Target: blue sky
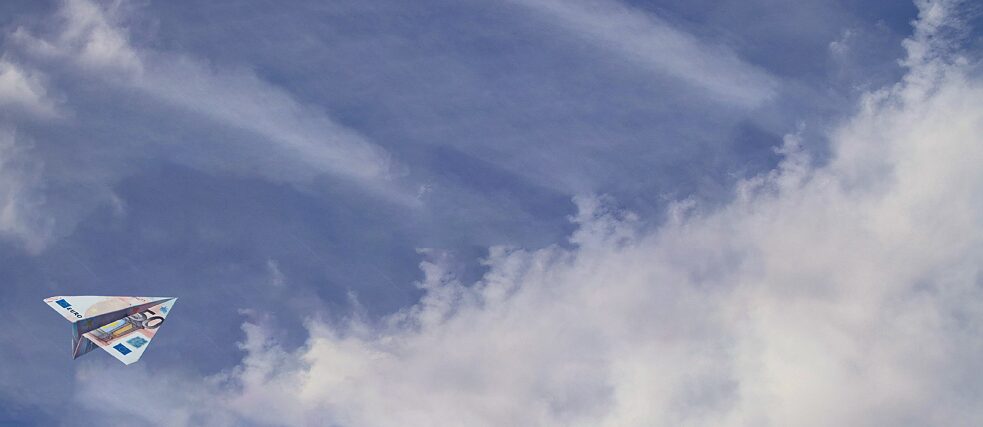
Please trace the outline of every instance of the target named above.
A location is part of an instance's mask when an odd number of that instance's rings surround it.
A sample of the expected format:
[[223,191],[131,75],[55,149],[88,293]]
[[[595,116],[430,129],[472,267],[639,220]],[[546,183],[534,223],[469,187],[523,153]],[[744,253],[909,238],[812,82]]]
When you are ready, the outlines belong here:
[[[960,1],[701,0],[311,1],[135,1],[66,0],[53,2],[9,1],[0,4],[0,298],[4,302],[0,378],[0,425],[121,425],[136,420],[153,425],[802,425],[967,425],[980,416],[979,347],[970,343],[983,326],[979,266],[983,263],[981,152],[980,7]],[[167,295],[181,298],[165,328],[138,365],[125,367],[99,352],[71,361],[67,325],[40,302],[51,295]],[[159,397],[137,404],[127,399],[140,393]]]

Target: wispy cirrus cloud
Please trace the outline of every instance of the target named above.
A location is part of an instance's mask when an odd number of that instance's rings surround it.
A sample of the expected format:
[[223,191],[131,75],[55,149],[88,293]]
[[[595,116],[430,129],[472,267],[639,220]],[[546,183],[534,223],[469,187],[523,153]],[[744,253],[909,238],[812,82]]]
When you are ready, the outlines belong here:
[[543,14],[546,19],[558,26],[566,28],[570,35],[615,52],[626,59],[688,84],[702,91],[708,96],[724,103],[753,107],[774,96],[778,85],[777,80],[762,69],[744,61],[732,50],[724,46],[703,40],[676,27],[654,15],[635,9],[614,0],[513,0],[513,2]]
[[392,186],[392,179],[402,173],[389,154],[357,132],[337,123],[323,110],[297,101],[290,93],[262,80],[249,70],[227,66],[217,66],[197,58],[131,45],[125,26],[127,15],[122,4],[104,6],[87,0],[66,0],[49,29],[33,30],[18,27],[11,38],[22,46],[28,55],[43,61],[52,60],[90,72],[96,78],[177,107],[222,125],[255,134],[267,143],[267,147],[249,147],[247,143],[226,145],[224,149],[232,152],[245,150],[259,153],[248,157],[258,164],[242,165],[242,170],[256,170],[274,179],[291,181],[308,179],[312,176],[326,173],[367,186],[396,200],[413,201],[412,193],[402,197]]
[[[464,284],[438,259],[421,263],[425,276],[418,285],[426,292],[420,303],[372,324],[355,316],[348,324],[309,320],[307,344],[295,350],[285,349],[265,322],[252,320],[243,325],[245,357],[237,368],[204,381],[160,368],[102,375],[102,367],[90,365],[79,374],[79,402],[97,413],[125,413],[153,423],[162,414],[174,414],[173,423],[381,426],[394,425],[678,425],[701,426],[786,425],[970,425],[980,418],[983,398],[971,385],[979,382],[983,349],[975,338],[983,329],[983,308],[979,266],[983,260],[983,145],[983,82],[958,62],[934,55],[930,61],[908,61],[909,76],[921,76],[866,95],[857,114],[830,135],[834,149],[829,164],[814,166],[795,135],[786,136],[777,169],[740,182],[733,203],[708,211],[688,201],[671,205],[667,222],[655,230],[644,228],[643,219],[617,208],[602,197],[579,197],[571,249],[492,248],[485,262],[489,270],[478,283]],[[912,59],[939,43],[937,27],[958,24],[957,5],[945,2],[922,2],[922,19],[936,19],[940,25],[919,25],[906,46]],[[137,414],[116,394],[133,390],[165,396]]]
[[[299,101],[287,91],[265,81],[246,68],[214,65],[195,57],[133,45],[126,26],[134,5],[83,0],[64,0],[53,16],[24,23],[7,33],[0,57],[0,124],[2,128],[3,222],[0,232],[24,242],[31,253],[39,253],[55,238],[71,233],[76,223],[99,204],[120,205],[112,187],[133,171],[131,165],[153,152],[163,160],[182,163],[209,171],[259,177],[276,182],[307,184],[322,176],[354,186],[385,201],[408,205],[418,204],[414,189],[406,188],[399,182],[404,170],[386,151],[357,132],[335,122],[325,110]],[[152,118],[149,122],[192,121],[195,126],[224,129],[235,137],[188,139],[174,131],[183,125],[137,130],[148,137],[113,139],[131,129],[130,121]],[[65,131],[99,125],[105,117],[92,119],[91,102],[141,107],[120,110],[98,139],[90,132]],[[51,131],[73,134],[68,140],[55,142],[36,127],[43,121]],[[76,196],[59,198],[45,209],[39,208],[52,192]]]

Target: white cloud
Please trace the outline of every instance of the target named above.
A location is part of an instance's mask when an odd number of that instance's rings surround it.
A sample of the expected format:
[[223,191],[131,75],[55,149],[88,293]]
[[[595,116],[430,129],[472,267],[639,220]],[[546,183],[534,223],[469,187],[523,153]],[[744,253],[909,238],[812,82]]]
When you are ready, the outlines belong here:
[[279,262],[273,259],[267,259],[266,266],[270,281],[270,284],[275,287],[281,287],[285,286],[286,282],[286,276],[282,272],[279,266]]
[[40,190],[42,185],[41,174],[42,165],[28,155],[29,147],[22,142],[18,143],[18,134],[13,128],[0,128],[0,236],[13,239],[23,244],[27,252],[36,253],[43,249],[52,236],[54,220],[46,211],[43,194]]
[[[117,215],[123,215],[125,204],[111,188],[119,178],[132,170],[128,161],[145,154],[149,143],[170,144],[148,148],[198,168],[247,175],[259,175],[271,180],[304,184],[323,174],[355,183],[359,188],[395,202],[411,205],[419,204],[411,188],[403,191],[397,182],[401,171],[386,151],[352,130],[335,122],[321,109],[297,101],[290,93],[264,81],[248,70],[213,66],[188,56],[132,46],[126,28],[128,3],[64,0],[54,17],[10,32],[0,57],[0,235],[23,242],[32,254],[41,251],[54,237],[70,233],[77,219],[100,203],[109,202]],[[13,130],[30,128],[16,123],[26,118],[54,118],[70,108],[71,92],[66,102],[51,96],[51,87],[67,74],[69,79],[86,79],[129,96],[146,97],[187,111],[241,137],[201,142],[149,137],[147,141],[110,147],[76,148],[85,161],[68,161],[71,156],[55,157],[55,167],[41,168],[44,149],[34,154],[24,142],[24,131],[18,136]],[[62,199],[45,206],[46,190],[60,191],[87,192],[71,200]],[[57,126],[73,126],[70,119],[60,121]],[[195,144],[213,144],[201,150]],[[112,141],[88,141],[91,145]],[[134,148],[146,151],[134,154]]]
[[[315,175],[326,173],[358,182],[370,189],[395,199],[412,203],[413,194],[400,195],[393,187],[391,178],[401,173],[387,152],[358,133],[335,122],[319,108],[299,102],[288,92],[259,78],[249,70],[213,66],[202,60],[184,55],[139,48],[131,44],[124,24],[126,16],[119,3],[101,6],[89,0],[65,0],[52,31],[40,34],[24,28],[17,29],[12,37],[29,55],[39,59],[66,61],[101,78],[108,84],[117,84],[194,113],[226,126],[258,135],[269,144],[262,148],[230,145],[227,150],[260,153],[245,155],[250,164],[240,166],[244,171],[261,173],[273,179],[291,181],[306,180]],[[210,165],[228,165],[228,159],[213,159]]]
[[33,54],[48,58],[57,58],[70,57],[82,66],[96,72],[112,72],[114,79],[119,72],[138,73],[142,66],[138,53],[130,46],[126,32],[119,27],[122,13],[119,3],[109,3],[107,7],[102,7],[89,0],[63,0],[56,17],[51,23],[56,29],[50,37],[38,37],[29,30],[19,26],[11,35],[11,39],[23,45]]
[[831,54],[838,56],[846,55],[849,51],[852,40],[856,35],[854,30],[850,29],[846,29],[841,32],[840,38],[829,43],[828,48]]
[[117,27],[117,14],[119,3],[112,7],[103,9],[88,0],[66,0],[60,12],[64,25],[54,45],[61,53],[75,56],[83,65],[97,69],[124,69],[136,72],[142,67],[137,54],[129,44],[126,33]]
[[54,103],[48,96],[39,72],[26,69],[4,58],[0,58],[0,107],[12,107],[24,110],[33,115],[43,117],[50,117],[56,114]]
[[14,62],[4,54],[0,56],[0,124],[0,237],[18,242],[30,253],[39,253],[50,240],[54,229],[54,218],[45,210],[45,200],[42,190],[42,177],[43,163],[31,156],[31,144],[27,143],[23,134],[18,134],[17,129],[9,120],[16,117],[51,118],[59,115],[54,101],[50,97],[44,82],[45,76],[39,71]]
[[[272,166],[263,170],[273,177],[288,180],[294,174],[307,175],[327,172],[373,186],[383,187],[395,171],[388,153],[354,131],[337,124],[317,108],[299,103],[283,90],[263,82],[251,72],[231,69],[214,70],[186,57],[158,54],[150,55],[139,85],[142,90],[160,99],[188,109],[215,120],[262,136],[276,147]],[[276,158],[287,164],[275,165]]]
[[631,8],[616,1],[602,0],[512,0],[517,3],[542,13],[560,26],[569,28],[572,34],[619,53],[629,60],[639,63],[656,71],[685,82],[708,93],[724,102],[754,107],[773,96],[778,83],[767,72],[743,61],[731,50],[723,46],[710,44],[671,25],[658,17]]
[[[424,262],[423,301],[375,326],[356,320],[345,326],[311,320],[308,344],[292,352],[281,348],[261,322],[245,323],[244,360],[233,370],[202,382],[175,372],[139,370],[108,374],[93,366],[78,377],[80,403],[104,415],[121,411],[118,394],[141,391],[146,384],[166,399],[145,401],[129,416],[164,425],[249,423],[275,425],[417,426],[448,425],[691,426],[974,425],[983,415],[980,392],[983,320],[983,144],[983,82],[963,74],[960,66],[940,58],[911,63],[913,78],[867,97],[859,114],[832,135],[834,156],[828,165],[814,168],[792,135],[779,150],[786,158],[776,170],[740,184],[736,201],[718,211],[702,212],[688,200],[675,206],[668,222],[655,231],[645,231],[640,219],[598,198],[579,198],[573,249],[549,248],[536,251],[492,247],[483,280],[465,287],[437,262]],[[915,56],[931,36],[922,25],[906,47]],[[157,414],[179,414],[163,422]]]

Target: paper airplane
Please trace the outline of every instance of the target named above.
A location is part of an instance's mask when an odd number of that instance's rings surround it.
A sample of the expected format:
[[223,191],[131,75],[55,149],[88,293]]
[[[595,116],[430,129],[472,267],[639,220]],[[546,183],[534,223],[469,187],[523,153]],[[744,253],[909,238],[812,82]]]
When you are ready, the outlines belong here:
[[127,365],[134,363],[140,358],[169,313],[177,298],[169,297],[86,296],[55,296],[44,299],[44,302],[72,323],[73,348],[73,360],[99,346]]

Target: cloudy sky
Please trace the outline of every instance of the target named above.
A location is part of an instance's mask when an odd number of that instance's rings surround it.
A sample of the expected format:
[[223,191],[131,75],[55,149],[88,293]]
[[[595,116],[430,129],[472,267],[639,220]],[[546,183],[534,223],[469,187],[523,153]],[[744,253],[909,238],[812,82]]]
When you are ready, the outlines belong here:
[[[193,1],[7,0],[0,2],[0,375],[0,425],[329,426],[970,426],[983,415],[983,6],[960,0],[471,0]],[[127,367],[99,351],[71,361],[69,326],[40,301],[51,295],[142,295],[181,298],[141,362]]]

